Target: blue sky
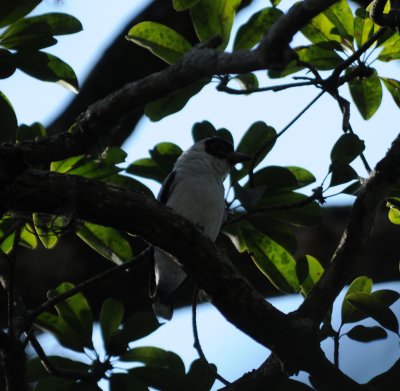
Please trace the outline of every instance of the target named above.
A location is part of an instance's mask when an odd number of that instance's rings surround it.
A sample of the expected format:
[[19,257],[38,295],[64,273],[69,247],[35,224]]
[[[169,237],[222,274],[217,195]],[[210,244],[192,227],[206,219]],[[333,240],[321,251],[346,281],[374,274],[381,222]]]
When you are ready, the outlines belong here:
[[[277,94],[267,93],[241,97],[227,95],[216,91],[214,85],[210,85],[188,103],[183,111],[156,123],[143,118],[138,129],[125,145],[128,154],[128,162],[146,156],[148,150],[160,141],[173,141],[185,149],[192,143],[191,128],[193,123],[207,119],[217,127],[225,127],[232,131],[237,143],[245,130],[255,121],[262,120],[279,131],[320,91],[310,88],[296,89]],[[46,0],[37,8],[36,13],[53,12],[65,12],[74,15],[82,22],[84,30],[76,35],[60,37],[58,45],[46,50],[60,57],[73,67],[81,83],[93,64],[121,26],[147,2],[120,0],[111,3],[107,0],[64,1],[57,5],[54,1]],[[321,181],[328,170],[330,149],[342,133],[340,112],[336,104],[329,96],[323,96],[279,141],[274,149],[268,156],[265,165],[296,165],[309,169]],[[266,350],[227,324],[214,309],[200,309],[199,318],[200,335],[206,355],[219,366],[222,374],[232,380],[243,372],[258,366],[266,358]],[[40,82],[18,71],[14,76],[1,82],[1,89],[8,97],[14,106],[20,123],[42,122],[47,125],[72,97],[72,93],[54,84]],[[363,121],[356,108],[352,107],[351,122],[356,133],[367,142],[365,154],[372,167],[382,157],[398,132],[399,112],[388,93],[384,92],[383,107],[370,121]],[[399,341],[393,340],[365,345],[356,343],[347,344],[344,350],[343,366],[348,371],[356,371],[357,379],[364,381],[374,374],[369,371],[368,357],[374,357],[374,365],[382,365],[384,368],[370,368],[376,373],[388,366],[399,354]],[[190,316],[185,310],[178,310],[173,321],[142,343],[156,345],[179,352],[189,361],[197,357],[192,346]],[[288,311],[298,304],[300,297],[285,299],[273,299],[273,303]],[[254,7],[239,15],[235,29],[247,20],[251,12],[264,6],[267,2],[259,0],[254,2]],[[398,73],[398,66],[384,64],[384,76],[394,76]],[[352,198],[339,197],[328,200],[330,204],[350,202]],[[356,162],[354,166],[362,177],[366,174],[360,163]],[[260,80],[265,84],[270,83],[260,72]],[[343,96],[349,97],[347,87],[343,87]],[[304,43],[300,37],[295,39],[295,43]],[[289,1],[281,1],[284,6],[293,3]],[[157,192],[157,185],[152,184],[152,189]],[[371,347],[376,350],[366,352]],[[221,350],[224,354],[221,360]]]

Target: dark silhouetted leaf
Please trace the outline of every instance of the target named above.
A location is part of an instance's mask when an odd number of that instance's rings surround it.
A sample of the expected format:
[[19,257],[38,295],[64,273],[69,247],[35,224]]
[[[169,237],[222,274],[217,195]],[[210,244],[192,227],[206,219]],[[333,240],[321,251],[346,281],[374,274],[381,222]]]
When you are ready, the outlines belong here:
[[357,325],[350,330],[346,335],[351,339],[361,342],[369,342],[383,339],[387,338],[387,332],[382,327],[378,326],[368,327],[361,325]]
[[110,391],[148,391],[148,387],[138,380],[133,376],[129,374],[123,373],[113,373],[110,378],[109,383],[110,381]]
[[[198,360],[193,361],[190,367],[186,377],[187,380],[190,385],[190,391],[206,391],[210,390],[215,381],[215,378],[206,364],[200,359],[196,359]],[[217,370],[216,366],[212,364],[209,364],[216,372]]]
[[173,6],[176,11],[182,11],[186,10],[190,8],[196,3],[200,0],[172,0],[173,2]]
[[331,159],[332,165],[349,164],[358,156],[364,151],[365,147],[364,141],[359,139],[358,135],[347,133],[341,136],[335,144],[332,149],[331,154]]
[[110,339],[115,333],[118,329],[123,319],[124,313],[124,308],[123,304],[119,301],[112,298],[108,298],[103,302],[100,313],[99,319],[101,332],[105,347],[107,352],[108,343]]
[[16,138],[17,142],[21,142],[27,140],[34,140],[38,138],[45,137],[46,135],[46,130],[42,124],[38,122],[35,122],[29,126],[24,124],[20,125],[17,131],[17,136]]
[[18,127],[17,117],[11,104],[7,97],[0,91],[0,142],[14,142],[16,138],[16,135]]
[[400,82],[397,80],[389,78],[380,77],[384,85],[391,95],[394,101],[399,108],[400,106]]
[[163,390],[186,391],[190,389],[187,381],[184,375],[179,374],[174,371],[168,369],[157,367],[147,366],[142,367],[138,367],[128,370],[129,374],[148,386],[156,389]]
[[0,28],[7,26],[28,14],[42,1],[40,0],[2,0],[0,4]]

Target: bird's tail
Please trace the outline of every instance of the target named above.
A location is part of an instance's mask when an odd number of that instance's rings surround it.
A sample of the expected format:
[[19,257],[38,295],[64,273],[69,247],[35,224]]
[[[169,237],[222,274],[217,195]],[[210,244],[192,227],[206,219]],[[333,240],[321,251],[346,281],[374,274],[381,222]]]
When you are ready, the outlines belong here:
[[187,277],[186,273],[182,269],[173,259],[171,256],[159,249],[154,249],[154,272],[150,280],[150,297],[152,301],[153,309],[156,315],[165,319],[170,320],[173,314],[173,305],[176,291],[182,286]]

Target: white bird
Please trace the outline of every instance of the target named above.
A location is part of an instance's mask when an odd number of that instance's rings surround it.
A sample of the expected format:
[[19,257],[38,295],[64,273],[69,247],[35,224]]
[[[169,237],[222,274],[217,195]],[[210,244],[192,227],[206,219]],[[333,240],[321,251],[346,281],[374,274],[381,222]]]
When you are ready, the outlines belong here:
[[[231,143],[219,137],[213,137],[199,141],[181,155],[176,162],[172,171],[165,180],[158,196],[158,200],[170,207],[176,212],[187,218],[203,229],[214,242],[218,234],[225,216],[224,181],[233,165],[250,159],[250,157],[235,151]],[[173,257],[160,249],[154,248],[154,273],[151,279],[150,294],[153,304],[155,314],[168,320],[172,317],[175,292],[179,289],[188,276]]]

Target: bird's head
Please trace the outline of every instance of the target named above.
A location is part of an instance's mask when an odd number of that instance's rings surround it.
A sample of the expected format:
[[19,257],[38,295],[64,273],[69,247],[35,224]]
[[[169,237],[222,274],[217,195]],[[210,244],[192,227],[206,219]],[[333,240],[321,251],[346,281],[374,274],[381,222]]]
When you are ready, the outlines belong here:
[[228,141],[219,137],[212,137],[201,140],[195,144],[180,156],[175,167],[176,168],[189,168],[192,172],[196,171],[211,170],[219,177],[223,179],[226,177],[233,165],[250,160],[250,156],[235,151],[232,144]]

